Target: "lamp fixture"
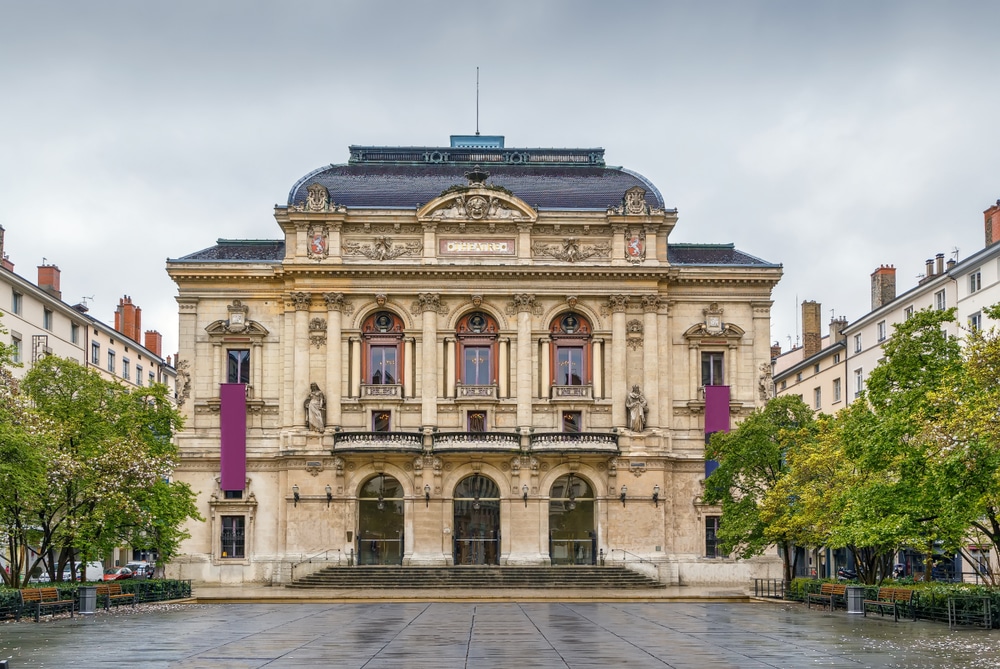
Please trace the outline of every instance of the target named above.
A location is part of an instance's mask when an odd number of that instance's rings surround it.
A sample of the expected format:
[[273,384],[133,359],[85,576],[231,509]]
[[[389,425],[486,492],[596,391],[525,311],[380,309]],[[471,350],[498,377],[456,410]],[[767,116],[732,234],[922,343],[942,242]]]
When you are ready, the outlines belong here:
[[326,497],[327,501],[327,507],[329,508],[331,504],[333,495],[332,494],[332,488],[328,483],[325,488]]
[[524,506],[527,507],[528,497],[529,491],[529,487],[526,483],[522,487],[522,495],[524,502]]
[[296,508],[300,499],[300,490],[297,484],[292,486],[293,498],[293,504]]
[[626,504],[627,488],[627,486],[622,484],[620,494],[620,499],[623,505],[623,508]]
[[653,491],[652,498],[654,502],[654,506],[658,508],[658,503],[660,491],[660,487],[658,484],[654,486]]
[[424,489],[425,507],[429,507],[429,503],[431,491],[431,487],[429,484],[425,484]]

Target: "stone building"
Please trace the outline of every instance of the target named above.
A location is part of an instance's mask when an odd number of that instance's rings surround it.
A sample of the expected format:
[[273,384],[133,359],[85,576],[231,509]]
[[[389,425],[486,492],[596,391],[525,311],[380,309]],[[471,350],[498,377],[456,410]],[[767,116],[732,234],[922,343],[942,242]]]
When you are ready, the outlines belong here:
[[191,537],[170,567],[175,576],[213,582],[288,582],[293,565],[308,557],[348,564],[586,564],[644,559],[667,582],[736,582],[765,567],[718,556],[714,541],[719,509],[701,504],[706,432],[724,429],[767,399],[771,294],[782,269],[724,244],[671,244],[669,238],[678,218],[653,184],[633,171],[605,165],[603,149],[506,149],[502,137],[456,136],[449,147],[351,147],[349,163],[319,168],[298,180],[275,214],[282,236],[274,240],[219,240],[215,246],[167,262],[179,290],[179,402],[188,422],[177,438],[182,456],[176,475],[196,489],[205,522],[190,524]]

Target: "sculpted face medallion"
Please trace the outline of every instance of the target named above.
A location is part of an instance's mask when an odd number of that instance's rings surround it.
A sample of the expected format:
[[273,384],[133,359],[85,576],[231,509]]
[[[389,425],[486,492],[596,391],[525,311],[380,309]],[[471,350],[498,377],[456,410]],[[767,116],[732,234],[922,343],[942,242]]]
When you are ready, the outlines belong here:
[[471,218],[478,220],[484,218],[488,210],[488,202],[483,196],[472,196],[466,203],[466,211]]

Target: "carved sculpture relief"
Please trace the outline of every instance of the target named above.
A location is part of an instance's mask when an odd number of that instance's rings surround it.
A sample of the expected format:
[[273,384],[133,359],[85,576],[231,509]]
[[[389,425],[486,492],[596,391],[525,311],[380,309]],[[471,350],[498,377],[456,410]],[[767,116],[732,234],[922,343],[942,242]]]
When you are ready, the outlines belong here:
[[648,410],[647,401],[639,386],[635,384],[626,399],[626,408],[629,415],[630,429],[637,432],[643,431],[646,423],[646,414]]
[[307,427],[312,431],[323,433],[325,429],[326,411],[326,407],[325,396],[319,388],[318,383],[312,382],[310,388],[310,392],[304,403]]
[[352,314],[354,308],[352,302],[346,297],[344,293],[336,293],[330,292],[323,295],[328,311],[338,311],[348,315]]
[[310,226],[308,233],[308,239],[307,256],[312,259],[326,259],[329,254],[329,231],[326,226],[318,227]]
[[177,362],[176,369],[176,398],[178,407],[183,406],[190,395],[191,389],[191,379],[189,370],[190,364],[188,360],[182,359]]
[[645,196],[647,191],[639,186],[634,186],[625,192],[619,205],[609,207],[607,211],[608,215],[634,216],[664,213],[664,209],[651,207],[647,202]]
[[290,292],[289,298],[296,311],[305,311],[309,309],[311,304],[311,294],[307,292]]
[[232,304],[227,307],[229,313],[229,317],[224,326],[224,330],[228,333],[233,333],[235,334],[244,332],[248,326],[248,314],[249,308],[237,299]]
[[760,401],[765,402],[774,395],[774,385],[772,377],[772,372],[770,363],[762,362],[759,366],[758,388]]
[[311,344],[318,348],[326,343],[327,337],[326,332],[327,324],[326,319],[318,317],[311,319],[309,323],[309,337]]
[[615,312],[625,312],[629,303],[629,297],[625,295],[619,294],[615,295],[609,296],[607,304],[604,308],[605,311],[614,313]]
[[342,205],[335,205],[331,199],[327,188],[318,183],[312,183],[307,188],[307,197],[304,203],[290,205],[291,210],[299,212],[311,212],[315,213],[324,212],[331,212],[344,213],[348,210]]
[[532,253],[536,256],[547,256],[567,262],[578,262],[593,257],[609,257],[611,252],[611,244],[604,242],[595,244],[581,245],[577,237],[570,237],[563,240],[562,244],[546,244],[542,242],[535,242],[532,246]]
[[636,319],[632,319],[626,325],[626,342],[629,348],[633,350],[637,350],[642,346],[644,337],[644,327],[642,322]]
[[432,293],[419,293],[417,298],[411,306],[411,311],[417,313],[427,311],[432,311],[443,315],[447,315],[447,307],[441,302],[440,294]]
[[510,316],[523,311],[539,316],[542,312],[542,306],[536,303],[535,296],[527,293],[514,295],[508,303],[506,310]]
[[423,248],[422,242],[414,241],[406,242],[401,245],[395,245],[391,239],[385,236],[377,236],[372,243],[366,244],[352,241],[344,243],[344,255],[364,256],[370,259],[380,261],[389,260],[404,256],[419,256]]
[[625,230],[625,259],[634,264],[641,263],[646,257],[646,251],[645,230],[641,229],[637,231],[631,230]]

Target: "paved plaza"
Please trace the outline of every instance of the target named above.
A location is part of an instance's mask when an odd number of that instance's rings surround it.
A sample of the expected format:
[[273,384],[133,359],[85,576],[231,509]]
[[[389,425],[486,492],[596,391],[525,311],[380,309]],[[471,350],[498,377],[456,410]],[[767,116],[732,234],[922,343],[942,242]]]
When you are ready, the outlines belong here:
[[275,668],[455,669],[468,667],[581,668],[794,668],[803,667],[888,668],[945,668],[1000,667],[1000,634],[996,631],[950,630],[944,625],[822,612],[787,603],[386,603],[310,604],[181,604],[92,616],[0,625],[0,659],[9,658],[11,669],[30,667]]

